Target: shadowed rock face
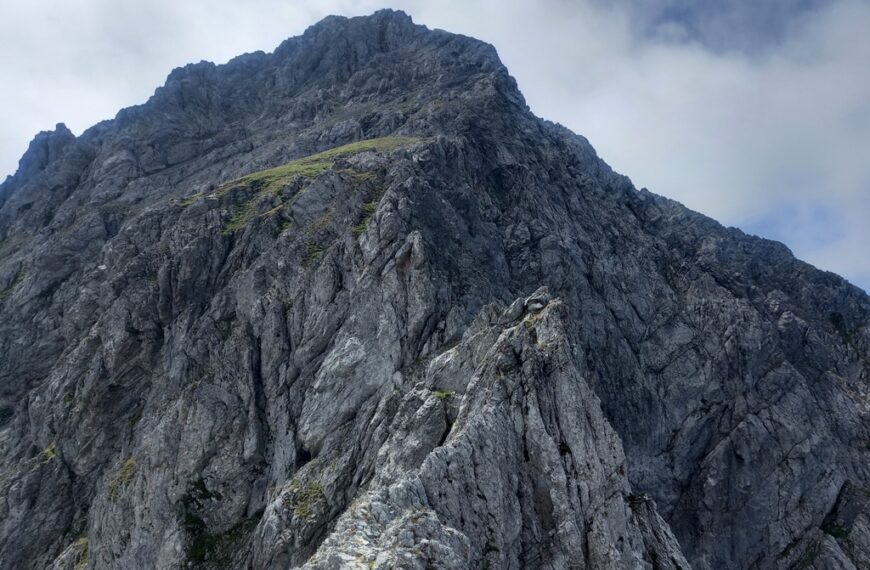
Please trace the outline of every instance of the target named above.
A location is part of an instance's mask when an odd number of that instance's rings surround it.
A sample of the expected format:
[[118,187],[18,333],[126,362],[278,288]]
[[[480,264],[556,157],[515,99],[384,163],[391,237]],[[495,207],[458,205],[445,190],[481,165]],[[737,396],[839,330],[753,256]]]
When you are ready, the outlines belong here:
[[599,160],[585,139],[532,115],[491,45],[415,25],[401,12],[384,11],[365,18],[328,18],[269,54],[248,54],[220,67],[204,62],[176,70],[149,101],[75,137],[63,126],[38,136],[0,191],[0,568],[697,568],[867,568],[870,564],[870,301],[861,290],[795,259],[783,245],[747,236],[634,186]]

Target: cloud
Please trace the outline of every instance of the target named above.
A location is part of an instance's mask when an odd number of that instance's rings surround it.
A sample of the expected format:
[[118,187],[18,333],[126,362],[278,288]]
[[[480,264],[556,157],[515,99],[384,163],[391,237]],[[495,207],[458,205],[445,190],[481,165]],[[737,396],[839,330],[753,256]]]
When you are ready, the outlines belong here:
[[[864,251],[870,236],[870,75],[866,72],[870,43],[863,39],[870,24],[870,4],[860,0],[738,1],[714,4],[674,0],[590,0],[406,1],[392,4],[411,13],[416,22],[478,37],[495,45],[537,115],[560,122],[589,138],[602,157],[641,186],[678,200],[729,225],[786,242],[799,257],[870,289],[870,257]],[[269,50],[327,14],[363,15],[381,7],[379,2],[342,0],[292,2],[211,0],[134,2],[127,0],[54,1],[38,3],[12,2],[0,8],[0,33],[9,40],[0,51],[0,71],[8,87],[0,95],[0,170],[11,171],[33,133],[65,120],[76,133],[125,106],[145,101],[172,67],[203,59],[221,62],[244,51]]]
[[[714,52],[743,52],[747,54],[759,53],[776,47],[800,26],[811,21],[816,12],[832,4],[832,0],[732,0],[722,2],[699,2],[695,0],[615,0],[623,5],[630,7],[633,34],[660,41],[685,43],[690,42],[697,43]],[[614,0],[599,0],[599,6],[606,6]]]

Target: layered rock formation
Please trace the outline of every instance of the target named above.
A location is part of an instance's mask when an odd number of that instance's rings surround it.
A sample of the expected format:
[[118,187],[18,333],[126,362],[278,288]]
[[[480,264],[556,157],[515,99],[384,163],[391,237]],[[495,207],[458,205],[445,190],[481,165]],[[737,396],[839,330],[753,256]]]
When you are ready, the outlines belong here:
[[533,115],[491,45],[416,25],[401,12],[383,11],[366,18],[328,18],[269,54],[248,54],[219,67],[205,62],[176,70],[150,100],[75,137],[63,126],[38,136],[0,192],[0,556],[2,568],[865,568],[870,562],[870,305],[865,292],[793,258],[785,246],[742,234],[633,185],[602,162],[585,139]]

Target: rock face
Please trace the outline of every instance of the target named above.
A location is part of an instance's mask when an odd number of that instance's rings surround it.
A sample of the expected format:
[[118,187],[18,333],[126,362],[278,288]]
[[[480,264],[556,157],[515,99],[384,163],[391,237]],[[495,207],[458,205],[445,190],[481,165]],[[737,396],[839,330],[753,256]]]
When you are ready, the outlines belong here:
[[745,235],[634,186],[601,161],[585,139],[532,115],[491,45],[416,25],[401,12],[383,11],[361,19],[328,18],[269,54],[248,54],[219,67],[205,62],[175,70],[149,101],[75,137],[62,125],[36,137],[0,196],[0,568],[696,568],[870,568],[870,299],[840,278],[796,260],[783,245]]

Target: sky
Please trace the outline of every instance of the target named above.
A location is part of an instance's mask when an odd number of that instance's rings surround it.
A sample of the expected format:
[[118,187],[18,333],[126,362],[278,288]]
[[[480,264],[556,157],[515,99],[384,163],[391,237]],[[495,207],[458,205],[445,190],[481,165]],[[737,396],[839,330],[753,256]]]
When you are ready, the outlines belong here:
[[220,63],[247,51],[270,50],[328,14],[363,15],[384,7],[403,9],[420,24],[477,37],[494,45],[536,114],[560,123],[587,137],[604,160],[635,183],[744,231],[784,242],[797,256],[822,269],[834,271],[870,292],[870,30],[870,0],[460,0],[296,0],[40,0],[0,0],[0,178],[13,172],[32,135],[64,121],[77,135],[98,121],[113,117],[120,108],[144,102],[174,67],[202,60]]

